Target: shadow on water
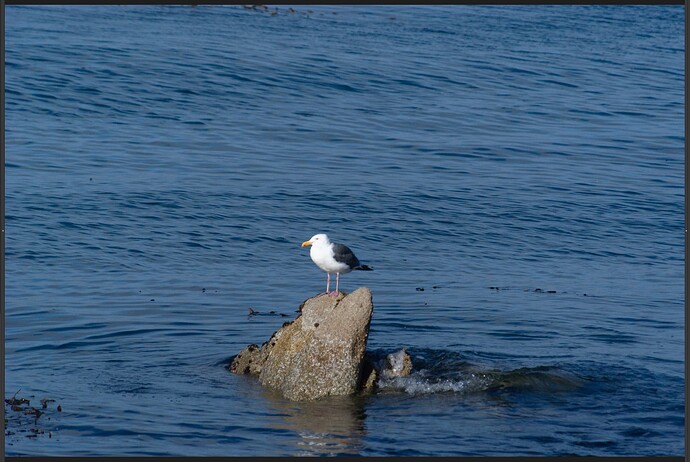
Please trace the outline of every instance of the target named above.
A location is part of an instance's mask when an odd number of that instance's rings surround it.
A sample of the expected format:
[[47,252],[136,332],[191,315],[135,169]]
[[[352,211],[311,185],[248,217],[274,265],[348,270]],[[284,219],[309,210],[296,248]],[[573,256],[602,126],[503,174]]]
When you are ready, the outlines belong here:
[[265,389],[263,396],[279,416],[270,427],[276,430],[289,430],[300,436],[294,441],[297,451],[294,456],[358,455],[361,451],[363,439],[366,433],[365,423],[364,398],[357,396],[335,396],[307,402],[291,402],[281,397],[274,392]]

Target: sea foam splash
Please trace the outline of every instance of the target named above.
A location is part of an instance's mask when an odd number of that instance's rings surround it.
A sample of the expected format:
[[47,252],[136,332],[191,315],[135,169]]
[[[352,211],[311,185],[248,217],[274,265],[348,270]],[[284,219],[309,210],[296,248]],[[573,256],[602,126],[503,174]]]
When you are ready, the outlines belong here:
[[580,389],[584,384],[584,380],[576,375],[557,366],[524,367],[511,370],[503,370],[485,367],[469,362],[460,353],[444,350],[427,350],[421,355],[411,351],[414,368],[410,375],[401,377],[383,375],[378,383],[378,391],[383,392],[402,392],[410,394],[424,394],[450,392],[465,394],[469,393],[499,391],[534,392],[559,392]]

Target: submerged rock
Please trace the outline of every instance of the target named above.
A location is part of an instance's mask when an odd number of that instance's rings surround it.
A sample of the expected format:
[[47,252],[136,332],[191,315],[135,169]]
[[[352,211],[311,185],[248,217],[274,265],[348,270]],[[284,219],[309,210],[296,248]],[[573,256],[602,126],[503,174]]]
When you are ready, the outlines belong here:
[[336,297],[321,295],[306,300],[300,308],[301,313],[294,321],[286,323],[260,348],[256,345],[250,345],[236,356],[229,367],[231,371],[240,374],[257,374],[262,385],[279,391],[287,398],[293,400],[311,400],[330,395],[347,395],[359,391],[363,384],[364,357],[373,307],[371,291],[367,288],[360,288],[348,295],[341,293]]

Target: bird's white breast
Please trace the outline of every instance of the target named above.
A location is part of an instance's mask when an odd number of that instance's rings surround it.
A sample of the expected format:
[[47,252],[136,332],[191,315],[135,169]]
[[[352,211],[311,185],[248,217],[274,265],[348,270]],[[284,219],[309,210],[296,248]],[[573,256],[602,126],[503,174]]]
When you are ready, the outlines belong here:
[[327,272],[332,273],[344,273],[352,271],[346,264],[337,262],[333,257],[332,251],[330,245],[312,245],[310,252],[310,256],[312,260],[318,267]]

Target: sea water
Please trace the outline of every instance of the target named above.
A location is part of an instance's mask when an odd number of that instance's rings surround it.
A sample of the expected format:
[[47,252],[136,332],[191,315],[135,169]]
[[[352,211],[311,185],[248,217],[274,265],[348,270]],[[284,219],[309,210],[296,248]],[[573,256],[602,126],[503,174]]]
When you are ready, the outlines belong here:
[[[6,115],[5,398],[50,399],[38,420],[7,407],[7,455],[348,455],[682,455],[684,451],[684,285],[684,11],[682,6],[313,6],[250,8],[239,6],[112,6],[7,6],[6,11]],[[340,289],[371,288],[375,307],[367,349],[382,356],[406,347],[415,361],[412,377],[384,380],[377,394],[294,404],[260,387],[254,378],[231,374],[225,367],[246,344],[263,342],[294,313],[302,301],[325,289],[326,278],[299,244],[320,231],[349,246],[373,271],[344,274]]]

